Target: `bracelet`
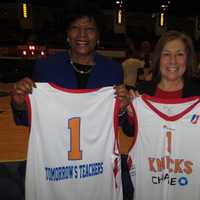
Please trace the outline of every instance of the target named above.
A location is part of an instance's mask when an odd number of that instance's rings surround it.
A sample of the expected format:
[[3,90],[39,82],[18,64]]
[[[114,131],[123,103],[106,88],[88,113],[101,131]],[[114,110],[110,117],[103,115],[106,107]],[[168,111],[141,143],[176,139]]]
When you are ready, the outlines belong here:
[[126,112],[127,114],[127,110],[126,109],[124,110],[118,114],[118,117],[122,117]]

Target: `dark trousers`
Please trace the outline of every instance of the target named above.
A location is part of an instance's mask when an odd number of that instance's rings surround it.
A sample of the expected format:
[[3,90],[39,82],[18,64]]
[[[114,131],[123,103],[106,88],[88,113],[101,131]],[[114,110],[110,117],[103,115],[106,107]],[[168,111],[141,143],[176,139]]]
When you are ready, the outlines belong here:
[[25,171],[25,162],[10,162],[8,163],[0,163],[0,199],[5,200],[24,200],[25,192],[24,193]]
[[131,179],[128,166],[127,160],[128,156],[126,155],[121,155],[121,165],[122,169],[121,174],[122,178],[123,194],[123,200],[133,200],[134,193],[134,189]]

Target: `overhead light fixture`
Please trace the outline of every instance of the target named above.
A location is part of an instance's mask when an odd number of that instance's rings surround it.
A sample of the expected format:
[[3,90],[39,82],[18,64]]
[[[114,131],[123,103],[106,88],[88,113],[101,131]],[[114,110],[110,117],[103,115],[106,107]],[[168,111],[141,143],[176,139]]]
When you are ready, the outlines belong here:
[[24,18],[28,18],[28,8],[27,3],[23,3],[22,6],[23,4],[23,16]]
[[164,27],[165,23],[165,13],[164,12],[160,12],[159,21],[159,25],[160,27]]

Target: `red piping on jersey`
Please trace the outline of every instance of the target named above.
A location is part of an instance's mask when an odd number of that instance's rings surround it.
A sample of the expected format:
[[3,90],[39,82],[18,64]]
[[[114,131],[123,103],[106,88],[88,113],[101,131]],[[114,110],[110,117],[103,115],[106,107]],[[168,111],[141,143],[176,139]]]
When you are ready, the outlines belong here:
[[[143,101],[147,104],[147,106],[160,116],[162,118],[169,121],[174,121],[179,119],[193,109],[200,101],[200,97],[196,96],[184,98],[165,99],[163,99],[155,97],[150,96],[146,94],[143,94],[142,97]],[[156,108],[150,101],[158,103],[167,104],[173,104],[186,103],[191,101],[195,100],[197,100],[194,103],[181,112],[175,115],[171,116],[165,114]]]
[[100,89],[101,88],[89,89],[71,89],[65,88],[56,84],[52,83],[47,83],[54,88],[65,92],[72,93],[83,93],[94,92]]
[[[114,131],[115,137],[113,150],[114,154],[119,155],[120,150],[119,145],[119,133],[118,129],[119,123],[119,118],[118,118],[120,107],[120,100],[116,97],[114,109],[114,117],[113,115],[114,122]],[[118,152],[115,151],[115,148],[117,144],[117,146]]]
[[30,99],[29,95],[26,95],[25,97],[25,101],[28,113],[28,117],[29,129],[31,127],[31,123],[32,113]]

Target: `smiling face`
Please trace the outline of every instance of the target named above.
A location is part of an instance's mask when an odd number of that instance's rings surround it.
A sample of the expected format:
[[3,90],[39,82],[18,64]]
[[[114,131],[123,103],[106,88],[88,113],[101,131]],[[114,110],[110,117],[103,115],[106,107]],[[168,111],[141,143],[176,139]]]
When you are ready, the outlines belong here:
[[178,39],[174,39],[166,43],[161,53],[160,58],[160,66],[161,78],[161,82],[164,81],[182,81],[183,75],[186,70],[187,60],[187,54],[185,45],[182,40]]
[[93,19],[86,16],[85,17],[81,17],[72,22],[68,30],[68,36],[69,44],[71,49],[71,53],[76,56],[91,56],[93,53],[95,49],[97,40],[98,40],[98,33],[95,21]]

